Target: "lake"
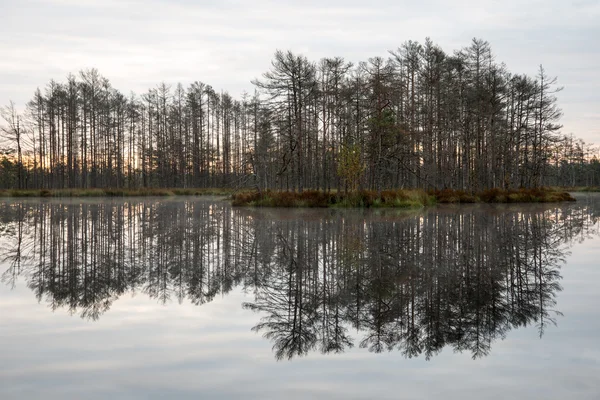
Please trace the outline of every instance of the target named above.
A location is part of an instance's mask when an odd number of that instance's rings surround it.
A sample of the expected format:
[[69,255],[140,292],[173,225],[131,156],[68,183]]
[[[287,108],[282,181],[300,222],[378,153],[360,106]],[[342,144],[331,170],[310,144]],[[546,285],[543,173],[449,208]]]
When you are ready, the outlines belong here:
[[600,309],[600,195],[577,195],[577,203],[561,204],[437,206],[423,210],[261,209],[235,208],[217,198],[168,198],[0,200],[0,399],[161,399],[165,398],[272,399],[394,399],[398,398],[489,399],[596,399],[600,398]]

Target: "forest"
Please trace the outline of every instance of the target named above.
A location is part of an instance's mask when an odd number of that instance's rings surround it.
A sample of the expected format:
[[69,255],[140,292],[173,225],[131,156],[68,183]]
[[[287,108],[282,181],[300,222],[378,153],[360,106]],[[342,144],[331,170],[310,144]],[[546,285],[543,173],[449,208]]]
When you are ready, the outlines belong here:
[[476,38],[466,47],[448,54],[428,38],[423,44],[409,40],[385,57],[376,57],[354,64],[337,57],[313,61],[293,52],[276,50],[269,69],[252,83],[253,90],[237,99],[199,80],[187,86],[162,83],[142,94],[123,94],[94,68],[69,75],[64,82],[50,81],[43,89],[38,88],[22,111],[12,102],[0,109],[0,188],[17,189],[106,188],[248,188],[297,191],[308,189],[325,191],[366,189],[379,191],[392,188],[455,189],[473,192],[493,188],[532,188],[544,186],[600,186],[600,163],[592,146],[561,131],[557,79],[549,76],[541,65],[536,77],[513,73],[496,60],[488,42]]

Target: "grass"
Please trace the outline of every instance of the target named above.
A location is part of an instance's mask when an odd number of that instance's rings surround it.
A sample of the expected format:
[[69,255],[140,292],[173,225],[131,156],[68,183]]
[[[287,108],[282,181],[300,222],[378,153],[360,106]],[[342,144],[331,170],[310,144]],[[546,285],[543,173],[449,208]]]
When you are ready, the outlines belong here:
[[225,196],[233,194],[233,190],[229,189],[209,188],[145,188],[133,189],[111,188],[100,189],[96,188],[90,189],[26,189],[22,190],[12,189],[4,189],[0,190],[0,197],[114,197],[145,196],[189,196],[212,195],[221,195]]

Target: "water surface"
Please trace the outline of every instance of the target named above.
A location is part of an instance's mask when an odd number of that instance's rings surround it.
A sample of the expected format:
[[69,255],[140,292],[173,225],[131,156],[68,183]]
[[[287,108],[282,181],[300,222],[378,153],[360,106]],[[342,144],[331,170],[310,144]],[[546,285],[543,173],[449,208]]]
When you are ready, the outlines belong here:
[[204,198],[93,200],[2,200],[0,208],[0,398],[88,398],[280,398],[377,399],[439,397],[446,399],[562,398],[595,399],[600,398],[599,310],[600,196],[586,195],[573,204],[441,206],[420,211],[232,209],[226,202]]

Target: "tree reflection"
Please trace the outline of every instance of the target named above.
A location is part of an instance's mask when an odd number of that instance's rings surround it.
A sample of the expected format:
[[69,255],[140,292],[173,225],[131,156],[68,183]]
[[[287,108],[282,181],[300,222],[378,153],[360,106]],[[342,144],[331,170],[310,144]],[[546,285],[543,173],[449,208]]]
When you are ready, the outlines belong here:
[[514,328],[535,323],[541,337],[548,325],[557,323],[556,296],[560,289],[560,268],[572,242],[597,233],[598,213],[594,203],[559,206],[503,206],[441,207],[423,213],[395,215],[350,211],[288,211],[231,209],[227,204],[200,200],[178,201],[144,201],[82,202],[53,200],[46,202],[0,202],[2,281],[11,286],[22,276],[39,301],[47,302],[52,310],[63,308],[93,321],[109,310],[113,302],[127,292],[142,292],[162,303],[188,300],[199,306],[240,286],[253,298],[242,306],[258,313],[260,320],[252,329],[272,341],[276,359],[291,358],[313,351],[336,354],[356,345],[374,352],[397,350],[407,357],[434,356],[446,347],[468,352],[475,358],[489,354],[493,342]]

